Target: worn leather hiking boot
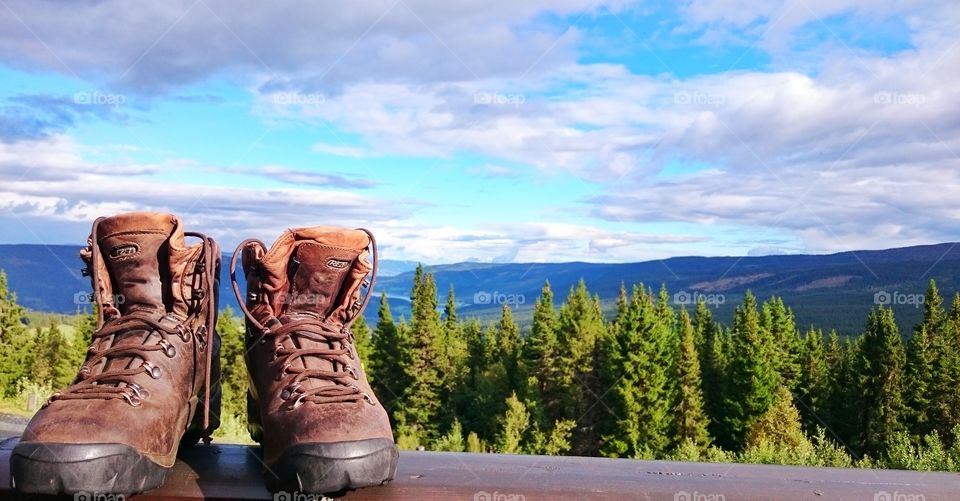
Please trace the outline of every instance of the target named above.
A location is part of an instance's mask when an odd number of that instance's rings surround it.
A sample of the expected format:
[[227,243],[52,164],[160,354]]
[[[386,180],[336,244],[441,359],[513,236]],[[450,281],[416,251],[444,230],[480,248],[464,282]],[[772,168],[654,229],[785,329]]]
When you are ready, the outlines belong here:
[[[371,292],[376,273],[376,244],[369,231],[322,227],[288,230],[269,249],[259,240],[246,240],[239,245],[231,260],[232,285],[247,318],[247,364],[252,383],[248,397],[248,419],[251,436],[261,444],[268,488],[277,491],[328,493],[381,484],[394,477],[398,455],[387,414],[372,391],[357,354],[350,326],[362,313]],[[234,270],[240,257],[247,284],[246,299],[241,295]],[[372,248],[373,266],[367,259]]]
[[[12,484],[20,491],[34,493],[136,493],[160,486],[174,463],[179,445],[196,443],[202,436],[206,442],[219,421],[219,339],[215,332],[220,251],[215,241],[202,235],[184,232],[177,216],[158,213],[130,213],[96,220],[87,247],[80,252],[91,278],[99,316],[86,359],[72,385],[55,394],[31,420],[11,456]],[[185,236],[198,237],[201,242],[186,246]]]

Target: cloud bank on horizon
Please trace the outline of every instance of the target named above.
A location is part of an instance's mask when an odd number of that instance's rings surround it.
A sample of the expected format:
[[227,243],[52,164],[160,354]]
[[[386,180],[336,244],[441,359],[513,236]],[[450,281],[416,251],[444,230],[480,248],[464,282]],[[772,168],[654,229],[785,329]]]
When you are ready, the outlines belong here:
[[284,227],[318,224],[371,227],[379,236],[385,257],[438,263],[460,261],[634,261],[680,255],[732,255],[840,251],[960,240],[960,4],[954,1],[796,1],[690,0],[675,4],[626,1],[431,2],[424,0],[313,3],[192,0],[140,4],[109,0],[86,3],[65,14],[63,4],[46,0],[2,0],[0,15],[0,243],[81,243],[96,216],[127,210],[164,210],[179,213],[191,227],[222,239],[225,249],[248,236],[271,239]]

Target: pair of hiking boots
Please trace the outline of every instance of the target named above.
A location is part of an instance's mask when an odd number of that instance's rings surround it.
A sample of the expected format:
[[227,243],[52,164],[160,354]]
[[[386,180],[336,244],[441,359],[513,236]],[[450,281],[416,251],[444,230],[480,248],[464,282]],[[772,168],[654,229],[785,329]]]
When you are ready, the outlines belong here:
[[[12,482],[17,490],[33,493],[135,493],[161,486],[181,447],[208,441],[219,424],[220,390],[219,336],[216,331],[221,250],[214,240],[198,233],[185,232],[177,216],[158,213],[130,213],[95,220],[88,246],[80,252],[91,280],[99,317],[85,361],[73,383],[50,398],[29,423],[11,457]],[[265,479],[270,490],[327,493],[382,483],[393,478],[398,457],[387,414],[368,385],[349,326],[362,314],[376,275],[376,244],[370,232],[327,227],[288,229],[269,249],[259,240],[241,242],[230,261],[233,287],[246,318],[246,363],[250,379],[247,408],[250,435],[261,444]],[[242,297],[234,273],[239,258],[246,280],[246,297]],[[188,246],[187,237],[200,240]]]

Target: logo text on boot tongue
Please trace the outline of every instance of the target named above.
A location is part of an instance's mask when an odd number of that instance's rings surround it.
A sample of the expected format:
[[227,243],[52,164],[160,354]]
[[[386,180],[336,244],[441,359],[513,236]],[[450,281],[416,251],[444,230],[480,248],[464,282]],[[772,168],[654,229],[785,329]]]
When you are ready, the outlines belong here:
[[333,258],[328,259],[326,264],[332,268],[341,269],[346,268],[350,263],[349,261]]
[[140,247],[136,244],[131,243],[129,244],[124,244],[113,247],[108,255],[112,258],[120,258],[135,255],[140,251]]

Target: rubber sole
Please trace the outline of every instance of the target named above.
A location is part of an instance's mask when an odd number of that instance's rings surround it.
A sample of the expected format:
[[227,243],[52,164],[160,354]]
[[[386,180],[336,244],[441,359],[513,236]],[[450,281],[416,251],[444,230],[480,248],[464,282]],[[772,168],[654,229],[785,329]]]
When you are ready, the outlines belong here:
[[288,448],[277,461],[266,467],[265,476],[267,487],[273,492],[294,492],[324,494],[333,493],[364,487],[380,485],[394,478],[399,452],[391,439],[370,439],[347,442],[302,444]]
[[121,494],[134,494],[158,487],[163,483],[169,470],[151,461],[131,447],[121,444],[73,444],[51,443],[20,443],[12,450],[10,461],[12,487],[21,492],[43,494],[76,494],[81,492]]

